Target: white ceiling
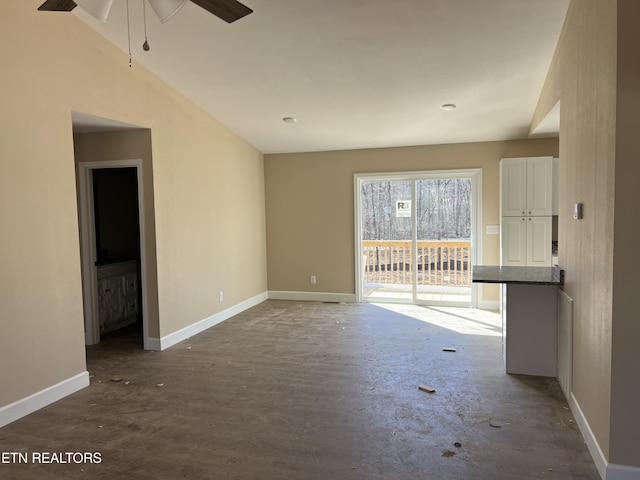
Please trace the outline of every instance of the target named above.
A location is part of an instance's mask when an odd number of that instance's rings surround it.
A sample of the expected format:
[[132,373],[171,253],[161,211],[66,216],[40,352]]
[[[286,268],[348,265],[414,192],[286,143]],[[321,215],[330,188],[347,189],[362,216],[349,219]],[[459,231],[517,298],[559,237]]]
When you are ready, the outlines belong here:
[[[152,50],[143,52],[144,31],[142,0],[129,0],[133,67],[141,63],[262,152],[271,153],[333,150],[468,142],[525,138],[557,43],[569,0],[246,0],[242,2],[255,12],[229,25],[190,2],[165,24],[161,24],[147,5],[147,37]],[[77,7],[73,13],[123,50],[122,63],[128,63],[126,1],[115,1],[108,20],[104,25]],[[439,109],[442,104],[455,103],[459,108],[448,112]],[[285,115],[298,118],[294,125],[281,121]],[[83,123],[75,118],[74,125],[80,129]]]

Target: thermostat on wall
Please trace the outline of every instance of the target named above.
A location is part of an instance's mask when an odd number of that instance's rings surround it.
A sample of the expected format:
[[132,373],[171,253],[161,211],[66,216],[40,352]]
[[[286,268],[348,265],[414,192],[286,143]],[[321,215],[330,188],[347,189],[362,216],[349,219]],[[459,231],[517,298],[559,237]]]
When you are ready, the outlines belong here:
[[582,219],[583,217],[583,204],[580,202],[576,203],[574,203],[574,219]]

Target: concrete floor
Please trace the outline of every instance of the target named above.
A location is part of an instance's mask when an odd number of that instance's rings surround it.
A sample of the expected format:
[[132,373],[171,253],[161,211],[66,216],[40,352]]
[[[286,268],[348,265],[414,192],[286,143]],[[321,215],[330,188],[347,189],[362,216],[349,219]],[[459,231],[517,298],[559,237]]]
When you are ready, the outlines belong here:
[[[265,302],[164,352],[145,352],[129,337],[113,335],[98,346],[88,348],[88,366],[91,376],[91,386],[0,430],[0,452],[100,452],[101,463],[60,464],[0,463],[0,479],[236,479],[240,480],[303,479],[466,479],[600,479],[556,380],[543,378],[505,375],[501,357],[500,319],[497,315],[470,309],[270,301]],[[418,390],[421,383],[435,387],[434,394]],[[457,352],[443,352],[443,347],[454,347]]]

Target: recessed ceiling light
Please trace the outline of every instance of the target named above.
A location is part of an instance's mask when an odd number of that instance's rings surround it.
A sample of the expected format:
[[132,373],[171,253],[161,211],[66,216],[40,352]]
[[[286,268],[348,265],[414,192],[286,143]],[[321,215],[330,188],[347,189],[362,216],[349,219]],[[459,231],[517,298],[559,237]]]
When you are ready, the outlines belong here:
[[441,109],[447,111],[451,111],[457,108],[456,104],[448,103],[447,104],[443,104],[441,107]]
[[297,118],[288,116],[282,118],[283,122],[291,124],[293,124],[297,123]]

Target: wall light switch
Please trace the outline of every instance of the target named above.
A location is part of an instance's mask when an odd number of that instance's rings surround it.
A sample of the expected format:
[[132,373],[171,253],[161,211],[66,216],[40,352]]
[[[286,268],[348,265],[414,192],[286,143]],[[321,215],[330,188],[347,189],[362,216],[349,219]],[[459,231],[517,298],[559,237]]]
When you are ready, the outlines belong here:
[[491,235],[496,235],[500,233],[500,229],[499,225],[486,225],[486,234]]

